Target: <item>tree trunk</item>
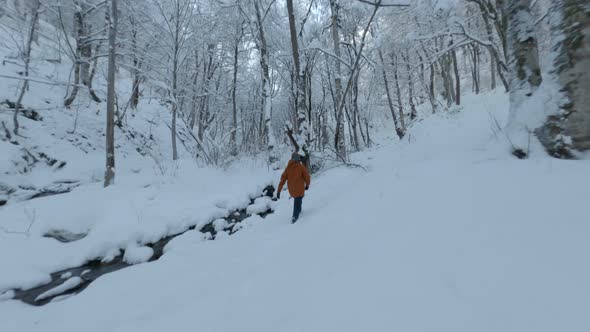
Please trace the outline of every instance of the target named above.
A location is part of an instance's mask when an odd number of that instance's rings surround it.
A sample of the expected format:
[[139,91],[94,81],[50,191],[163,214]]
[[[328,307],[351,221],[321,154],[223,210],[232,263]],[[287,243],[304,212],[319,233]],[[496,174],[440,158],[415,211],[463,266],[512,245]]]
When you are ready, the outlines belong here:
[[[323,109],[320,116],[321,124],[320,123],[321,141],[321,145],[322,151],[324,150],[327,145],[328,147],[329,141],[328,128],[327,113],[328,113],[326,109]],[[326,97],[326,90],[325,86],[322,86],[322,91],[323,101]]]
[[[94,90],[92,85],[93,79],[96,73],[96,71],[98,64],[98,57],[95,57],[87,79],[87,85],[89,93],[89,94],[94,101],[98,103],[102,102],[102,101],[97,95]],[[100,43],[96,46],[95,52],[97,55],[100,48]]]
[[565,98],[558,110],[548,110],[555,115],[548,117],[543,126],[535,132],[550,155],[560,158],[571,158],[575,157],[571,150],[585,151],[590,150],[590,95],[587,90],[590,85],[590,8],[585,0],[565,0],[556,3],[551,10],[559,16],[554,18],[559,22],[554,27],[556,40],[553,45],[558,54],[554,60],[556,77],[561,88],[560,90]]
[[117,0],[110,0],[109,17],[109,45],[108,68],[107,97],[106,128],[106,166],[104,183],[104,187],[114,184],[115,176],[115,157],[114,134],[115,92],[115,87],[116,45],[117,23]]
[[191,112],[189,118],[189,129],[193,131],[196,120],[197,114],[197,106],[199,98],[197,97],[198,93],[197,86],[199,75],[199,59],[198,52],[195,48],[194,53],[194,62],[195,70],[192,83],[192,93]]
[[130,14],[129,18],[131,26],[131,36],[133,64],[132,73],[133,73],[132,92],[130,103],[131,109],[136,109],[138,105],[140,96],[140,66],[141,66],[138,55],[137,35],[138,31],[137,22],[135,21],[134,14]]
[[400,125],[405,134],[406,130],[405,117],[404,113],[403,102],[399,81],[399,77],[398,73],[399,69],[398,67],[399,63],[396,55],[392,53],[391,57],[394,75],[394,80],[396,92],[398,106],[399,112]]
[[67,107],[71,106],[77,95],[79,89],[80,73],[80,67],[78,64],[74,64],[74,84],[71,91],[69,96],[64,100],[64,106]]
[[355,150],[355,151],[359,151],[360,147],[358,135],[358,128],[357,115],[359,111],[358,106],[358,96],[359,92],[358,83],[360,71],[358,71],[354,79],[350,103],[351,107],[351,113],[349,121],[351,125],[351,141]]
[[360,112],[357,112],[357,121],[359,129],[359,132],[361,136],[361,138],[364,144],[368,147],[368,143],[363,127],[363,123],[360,114]]
[[408,97],[410,108],[410,119],[414,120],[417,116],[417,111],[414,100],[414,83],[412,77],[412,69],[410,64],[410,60],[409,51],[408,52],[403,58],[406,63],[406,68],[408,76]]
[[[515,19],[511,15],[510,11],[505,10],[506,4],[504,3],[514,1],[512,0],[496,0],[496,6],[491,8],[495,8],[497,10],[493,13],[495,16],[495,21],[496,30],[500,39],[504,56],[504,59],[507,64],[510,58],[508,48],[509,48],[508,41],[508,31],[509,19]],[[529,3],[531,2],[527,0]]]
[[260,57],[260,64],[262,72],[262,86],[261,111],[263,115],[263,129],[262,142],[266,145],[269,152],[269,162],[273,163],[277,159],[273,151],[275,143],[274,134],[272,128],[272,118],[271,97],[270,76],[269,69],[268,48],[264,29],[262,16],[260,10],[258,0],[254,0],[254,4],[257,22],[259,47]]
[[451,52],[453,67],[455,78],[455,101],[456,105],[460,105],[461,101],[461,89],[460,85],[461,83],[458,63],[456,54],[456,50],[453,49]]
[[13,131],[15,135],[18,135],[19,125],[18,119],[18,115],[20,111],[22,101],[24,97],[25,93],[28,89],[29,82],[28,80],[30,65],[32,46],[34,39],[36,27],[38,21],[40,5],[40,0],[35,0],[31,9],[32,15],[29,33],[25,42],[26,47],[24,54],[24,62],[25,66],[23,74],[24,78],[25,78],[16,102],[15,107],[13,118],[14,127]]
[[172,114],[171,125],[172,155],[173,160],[178,160],[177,141],[177,135],[176,128],[178,104],[178,81],[179,59],[178,59],[180,51],[181,35],[183,29],[180,18],[181,13],[180,2],[175,0],[175,15],[176,17],[174,31],[174,40],[172,76]]
[[[75,5],[76,10],[74,14],[74,25],[76,32],[76,48],[74,56],[74,85],[70,94],[64,101],[64,106],[68,107],[72,104],[76,97],[78,93],[81,74],[82,41],[81,39],[84,34],[84,29],[83,18],[79,1],[75,1]],[[67,34],[68,32],[64,30],[64,34]]]
[[490,89],[492,90],[496,89],[497,84],[496,81],[496,71],[498,70],[497,67],[495,59],[492,52],[491,51],[489,55],[490,57]]
[[198,139],[202,141],[204,137],[204,133],[206,129],[209,116],[209,100],[210,88],[211,80],[215,72],[216,68],[213,59],[214,54],[215,44],[209,44],[207,52],[208,54],[208,61],[204,61],[204,73],[202,85],[202,91],[203,95],[201,99],[198,122],[197,135]]
[[539,65],[537,41],[535,34],[534,19],[530,11],[531,0],[509,0],[506,12],[508,16],[508,34],[507,32],[509,56],[512,60],[510,66],[510,109],[508,122],[509,133],[515,135],[513,145],[513,154],[519,157],[526,157],[527,153],[524,146],[527,142],[529,133],[527,121],[532,117],[528,114],[536,111],[528,104],[531,98],[542,82],[541,70]]
[[[291,42],[295,73],[296,83],[296,110],[297,114],[296,123],[296,128],[298,135],[299,145],[303,150],[307,150],[307,141],[309,140],[307,119],[305,107],[304,75],[301,69],[296,25],[293,4],[293,0],[287,0],[287,5]],[[307,157],[308,153],[306,151],[306,163],[309,162]]]
[[230,147],[232,155],[237,155],[237,141],[236,137],[237,133],[237,102],[236,98],[238,69],[239,51],[240,36],[239,38],[236,38],[234,46],[233,63],[233,71],[232,94],[232,127],[230,137]]
[[399,125],[398,120],[393,103],[389,87],[388,79],[386,73],[385,67],[385,63],[383,57],[382,51],[380,48],[378,51],[380,60],[381,62],[382,74],[384,82],[388,104],[394,123],[396,133],[400,140],[404,137],[405,133],[403,129]]
[[[332,38],[334,53],[337,59],[334,61],[335,65],[335,75],[334,79],[335,85],[335,108],[339,107],[342,99],[342,74],[340,61],[341,61],[340,39],[338,25],[338,15],[339,5],[337,0],[330,0],[331,16],[331,24]],[[344,121],[337,121],[335,136],[336,139],[335,144],[336,152],[342,160],[346,160],[346,143],[344,133]]]
[[440,73],[443,80],[444,90],[444,96],[447,102],[447,107],[450,107],[453,102],[454,104],[455,93],[453,81],[450,71],[451,61],[448,56],[444,56],[440,67],[441,69]]
[[479,69],[480,55],[479,48],[476,44],[471,47],[472,63],[472,90],[475,94],[479,94],[480,90],[480,84]]
[[369,124],[368,119],[365,119],[365,123],[367,139],[367,147],[371,148],[371,140],[370,135]]

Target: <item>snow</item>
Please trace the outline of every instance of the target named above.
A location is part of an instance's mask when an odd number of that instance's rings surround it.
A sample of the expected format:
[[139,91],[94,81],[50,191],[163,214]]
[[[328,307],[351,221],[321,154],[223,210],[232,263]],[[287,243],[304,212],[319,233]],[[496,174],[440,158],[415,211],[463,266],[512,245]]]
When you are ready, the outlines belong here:
[[249,217],[248,217],[241,222],[237,224],[234,228],[234,231],[243,230],[241,229],[250,228],[256,226],[256,224],[263,221],[263,218],[258,215],[253,215]]
[[[304,198],[302,218],[294,225],[289,224],[293,201],[284,198],[273,205],[275,212],[263,219],[255,215],[239,223],[240,231],[230,236],[220,233],[215,241],[204,241],[204,235],[195,230],[171,240],[159,261],[133,266],[101,277],[79,294],[39,308],[8,300],[0,303],[0,325],[6,331],[101,331],[157,331],[166,330],[245,331],[538,331],[590,331],[588,312],[590,305],[590,267],[584,263],[590,250],[590,214],[587,205],[590,189],[587,185],[589,161],[556,160],[537,153],[525,160],[518,160],[506,152],[506,136],[496,130],[492,118],[504,124],[507,117],[507,97],[499,92],[481,96],[466,96],[461,112],[435,114],[419,122],[411,129],[411,138],[352,155],[353,161],[367,169],[339,167],[322,172]],[[110,194],[117,199],[134,197],[135,205],[151,196],[180,190],[153,209],[146,204],[137,209],[144,215],[134,232],[125,233],[129,240],[149,237],[145,230],[138,236],[139,229],[155,229],[144,218],[157,213],[158,225],[173,225],[175,218],[165,218],[166,214],[184,215],[179,211],[206,199],[199,209],[189,209],[195,216],[210,216],[207,206],[215,206],[223,198],[208,199],[211,188],[194,182],[190,194],[181,185],[159,184],[159,192],[136,188],[132,195]],[[109,221],[107,217],[95,225],[86,239],[58,246],[74,248],[94,237],[112,238],[114,234],[101,231],[99,225]],[[27,274],[19,265],[37,266],[36,261],[25,255],[11,266],[22,272],[2,277],[6,284]],[[51,243],[32,235],[27,244],[38,249]],[[76,195],[69,194],[54,198],[53,205],[84,193],[82,188]],[[54,251],[48,257],[72,257],[70,251]],[[396,135],[391,127],[378,138],[383,141]],[[225,183],[225,174],[208,183]],[[180,173],[178,183],[191,178]],[[109,214],[119,224],[126,221]],[[127,229],[109,226],[110,231]],[[232,195],[232,190],[222,190],[225,195]],[[6,263],[5,251],[0,257]]]
[[15,293],[13,290],[10,290],[0,294],[0,302],[2,301],[6,301],[12,299],[14,297]]
[[136,244],[132,244],[125,249],[125,253],[123,257],[124,261],[130,264],[137,264],[146,262],[152,257],[154,252],[152,248],[145,246],[137,246]]
[[108,263],[112,261],[118,256],[121,254],[121,249],[119,248],[114,248],[110,250],[106,253],[106,255],[102,258],[101,262],[106,263]]
[[438,10],[449,10],[453,9],[457,7],[458,0],[435,0],[435,2],[434,7]]
[[82,283],[84,281],[79,277],[74,277],[65,281],[64,283],[41,294],[35,299],[35,301],[39,301],[64,292],[76,287]]
[[251,215],[258,214],[266,212],[270,209],[272,209],[273,204],[272,200],[268,197],[261,197],[257,199],[253,202],[255,203],[247,207],[247,214]]
[[227,221],[224,219],[218,219],[213,222],[214,229],[218,232],[223,230],[229,225]]
[[164,247],[164,253],[166,254],[172,251],[177,250],[182,250],[186,248],[189,244],[207,240],[211,238],[209,233],[204,234],[196,230],[186,231],[185,233],[174,238]]

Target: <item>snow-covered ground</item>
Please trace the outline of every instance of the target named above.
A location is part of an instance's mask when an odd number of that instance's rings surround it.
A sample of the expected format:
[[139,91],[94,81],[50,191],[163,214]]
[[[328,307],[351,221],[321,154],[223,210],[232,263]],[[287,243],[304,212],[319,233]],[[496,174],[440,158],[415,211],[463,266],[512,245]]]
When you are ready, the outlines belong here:
[[[518,160],[510,155],[504,134],[495,128],[493,118],[504,124],[508,107],[505,95],[499,93],[465,98],[461,112],[433,115],[416,124],[403,142],[388,144],[353,156],[354,161],[366,168],[332,168],[315,177],[303,203],[303,215],[296,225],[289,224],[292,200],[283,195],[272,215],[247,219],[239,233],[206,242],[198,231],[191,231],[171,241],[158,261],[140,264],[103,276],[79,294],[42,307],[33,307],[14,300],[0,302],[0,331],[197,331],[515,331],[590,331],[590,266],[586,263],[590,252],[589,161],[564,161],[546,157],[534,143],[530,159]],[[78,188],[73,193],[5,206],[0,212],[3,225],[7,216],[27,217],[16,209],[36,211],[37,220],[28,235],[0,234],[0,265],[2,286],[35,283],[53,267],[62,266],[105,251],[109,244],[138,243],[199,220],[211,218],[257,189],[274,173],[248,167],[226,172],[181,167],[180,173],[162,180],[138,174],[123,177],[115,187],[103,191],[98,185]],[[87,238],[65,245],[39,235],[49,225],[80,228],[70,230],[91,230]]]

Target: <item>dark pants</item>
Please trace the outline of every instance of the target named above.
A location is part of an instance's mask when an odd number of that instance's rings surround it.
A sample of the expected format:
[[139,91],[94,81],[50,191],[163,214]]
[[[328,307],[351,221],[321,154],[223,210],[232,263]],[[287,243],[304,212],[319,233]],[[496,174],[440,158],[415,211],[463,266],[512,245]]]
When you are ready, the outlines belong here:
[[302,209],[302,201],[303,197],[296,197],[295,199],[294,197],[294,202],[293,219],[296,220],[297,220]]

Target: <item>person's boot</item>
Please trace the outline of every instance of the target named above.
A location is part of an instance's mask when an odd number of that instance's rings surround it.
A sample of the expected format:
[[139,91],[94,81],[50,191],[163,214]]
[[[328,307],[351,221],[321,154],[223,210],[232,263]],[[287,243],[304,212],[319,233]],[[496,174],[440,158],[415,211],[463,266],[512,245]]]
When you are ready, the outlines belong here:
[[294,224],[297,220],[297,218],[293,217],[292,216],[292,220],[291,223]]

